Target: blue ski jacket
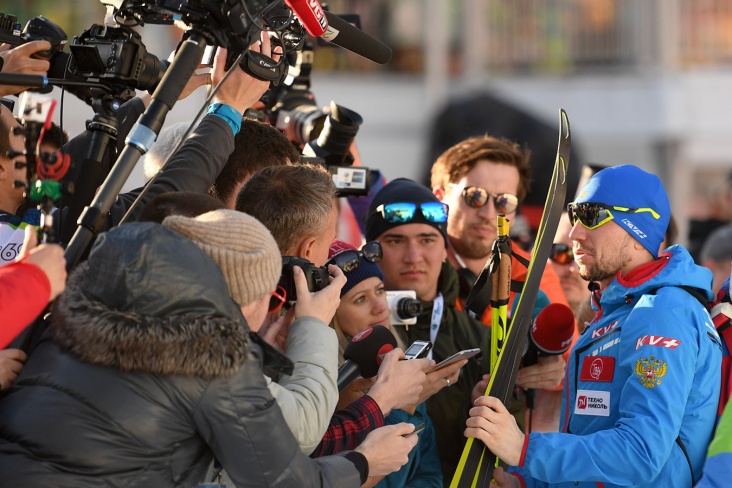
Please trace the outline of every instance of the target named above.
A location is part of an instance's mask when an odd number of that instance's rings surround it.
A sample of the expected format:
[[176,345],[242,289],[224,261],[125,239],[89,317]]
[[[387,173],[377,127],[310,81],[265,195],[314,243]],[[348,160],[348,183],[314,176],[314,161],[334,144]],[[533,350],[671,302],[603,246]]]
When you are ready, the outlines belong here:
[[698,299],[679,286],[691,287],[711,301],[712,272],[695,264],[684,247],[673,246],[660,255],[658,260],[633,270],[624,277],[617,275],[594,303],[598,311],[593,321],[575,344],[567,364],[559,433],[533,433],[526,437],[519,467],[514,472],[526,487],[689,487],[700,478],[706,453],[714,428],[721,381],[721,342],[707,311]]

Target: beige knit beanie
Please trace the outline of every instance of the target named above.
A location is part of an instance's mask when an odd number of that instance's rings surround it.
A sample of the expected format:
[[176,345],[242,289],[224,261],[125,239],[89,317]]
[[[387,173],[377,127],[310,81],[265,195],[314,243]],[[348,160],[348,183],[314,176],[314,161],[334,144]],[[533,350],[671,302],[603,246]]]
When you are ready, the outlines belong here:
[[282,260],[277,244],[268,229],[255,218],[242,212],[224,209],[209,212],[193,218],[176,215],[165,217],[163,225],[190,239],[219,264],[227,281],[232,298],[241,306],[246,305],[274,290],[279,280],[282,269]]

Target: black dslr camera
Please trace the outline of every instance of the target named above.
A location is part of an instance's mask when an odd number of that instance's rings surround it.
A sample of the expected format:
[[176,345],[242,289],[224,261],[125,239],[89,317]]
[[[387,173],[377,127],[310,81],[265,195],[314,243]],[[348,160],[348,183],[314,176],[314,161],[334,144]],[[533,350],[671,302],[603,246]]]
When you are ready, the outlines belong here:
[[20,23],[17,22],[17,16],[0,13],[0,42],[9,44],[15,46],[37,40],[46,40],[50,42],[52,46],[50,50],[38,52],[33,56],[42,59],[49,59],[56,53],[62,50],[67,41],[67,37],[64,31],[60,27],[43,16],[39,16],[29,20],[22,32],[20,29]]
[[303,270],[307,283],[310,292],[315,292],[321,290],[329,284],[329,274],[327,268],[323,267],[318,267],[308,260],[303,258],[290,256],[283,256],[282,259],[283,264],[282,269],[282,273],[278,285],[283,287],[285,291],[285,299],[289,302],[293,302],[297,300],[297,294],[294,279],[293,270],[294,266],[298,266]]
[[113,27],[96,24],[78,36],[74,37],[70,46],[72,61],[68,69],[71,73],[84,79],[93,78],[112,84],[118,84],[141,90],[153,90],[162,78],[167,67],[167,62],[160,60],[155,56],[147,52],[139,34],[130,28],[125,26]]

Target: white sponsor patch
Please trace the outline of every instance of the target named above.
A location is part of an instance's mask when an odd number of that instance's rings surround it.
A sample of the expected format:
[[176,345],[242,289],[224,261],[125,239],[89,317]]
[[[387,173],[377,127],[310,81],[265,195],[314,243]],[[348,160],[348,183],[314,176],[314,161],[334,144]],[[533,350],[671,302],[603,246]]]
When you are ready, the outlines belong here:
[[605,391],[587,390],[577,390],[576,403],[574,413],[578,415],[605,416],[609,416],[610,406],[610,392]]
[[625,218],[620,221],[623,223],[634,233],[639,237],[643,239],[647,237],[647,235],[642,231],[634,224],[629,220]]

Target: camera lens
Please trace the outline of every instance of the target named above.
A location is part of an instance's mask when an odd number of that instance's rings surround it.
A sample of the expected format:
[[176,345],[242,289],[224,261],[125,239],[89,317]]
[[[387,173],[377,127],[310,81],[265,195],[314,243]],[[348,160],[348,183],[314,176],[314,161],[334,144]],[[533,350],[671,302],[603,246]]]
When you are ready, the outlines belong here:
[[167,61],[162,61],[158,58],[150,53],[146,53],[142,62],[136,85],[136,89],[141,90],[147,90],[154,89],[161,80],[169,64]]
[[408,320],[417,317],[421,314],[422,310],[422,306],[419,300],[407,297],[402,297],[404,298],[399,299],[394,310],[397,316],[402,320]]
[[290,118],[288,126],[292,131],[285,131],[293,135],[295,141],[300,144],[306,144],[316,137],[322,132],[326,117],[325,113],[313,105],[300,105],[290,112]]
[[353,163],[353,158],[350,152],[350,146],[363,120],[358,113],[331,102],[329,115],[324,118],[324,124],[315,141],[309,143],[303,150],[303,155],[323,158],[328,166],[347,166]]

